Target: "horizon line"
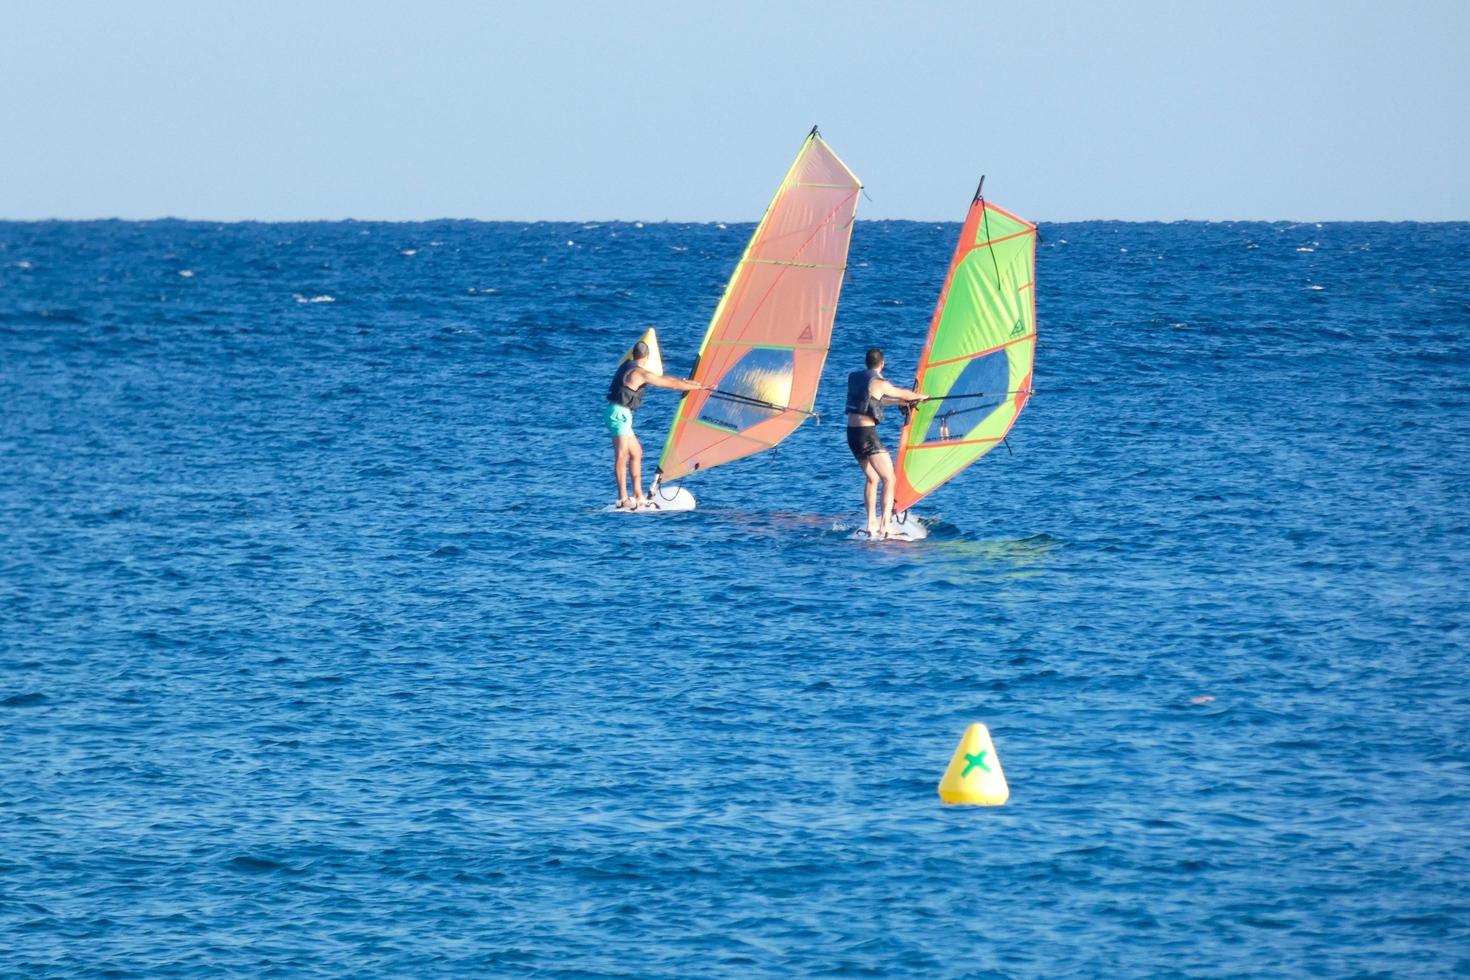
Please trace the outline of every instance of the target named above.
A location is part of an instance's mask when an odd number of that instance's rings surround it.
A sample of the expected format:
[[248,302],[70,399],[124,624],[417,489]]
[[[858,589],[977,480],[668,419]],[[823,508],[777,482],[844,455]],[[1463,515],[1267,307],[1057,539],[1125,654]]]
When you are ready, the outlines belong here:
[[[330,224],[345,223],[402,225],[449,223],[516,224],[672,225],[757,225],[759,219],[589,218],[492,218],[470,217],[399,218],[319,217],[295,218],[218,218],[164,215],[144,218],[118,216],[18,218],[0,216],[0,224],[164,223],[217,224]],[[1470,218],[1295,218],[1285,217],[1205,218],[1191,217],[1157,218],[1087,217],[1083,218],[1028,218],[1037,224],[1061,225],[1099,222],[1133,224],[1234,224],[1245,223],[1268,224],[1470,224]],[[934,224],[963,224],[961,216],[942,218],[911,218],[907,217],[855,218],[855,222],[868,223],[899,222]]]

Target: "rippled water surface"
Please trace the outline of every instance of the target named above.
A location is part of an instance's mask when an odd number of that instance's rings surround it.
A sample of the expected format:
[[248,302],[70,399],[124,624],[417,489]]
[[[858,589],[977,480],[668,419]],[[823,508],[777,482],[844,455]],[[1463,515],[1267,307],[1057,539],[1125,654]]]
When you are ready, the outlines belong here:
[[[920,506],[942,522],[922,545],[863,545],[832,528],[860,502],[860,478],[842,439],[840,378],[874,342],[888,348],[891,375],[911,374],[958,225],[859,223],[820,407],[830,414],[770,454],[700,476],[698,512],[649,518],[596,513],[614,494],[600,412],[611,367],[644,325],[657,324],[670,367],[686,370],[750,225],[0,224],[0,942],[0,973],[21,974],[590,974],[1441,975],[1470,972],[1470,568],[1470,225],[1092,223],[1042,226],[1036,394],[1009,442]],[[934,786],[968,722],[989,724],[1013,792],[1003,809],[944,808]],[[675,396],[655,392],[637,422],[651,456],[661,443]]]

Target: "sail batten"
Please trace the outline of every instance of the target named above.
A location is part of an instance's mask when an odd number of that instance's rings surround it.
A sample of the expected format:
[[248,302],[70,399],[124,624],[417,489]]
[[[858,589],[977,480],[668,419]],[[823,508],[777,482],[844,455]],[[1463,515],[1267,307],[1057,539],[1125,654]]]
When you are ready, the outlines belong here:
[[827,265],[812,263],[802,263],[791,261],[784,261],[764,259],[747,259],[746,264],[759,264],[800,268],[823,269],[833,269],[845,272],[846,265]]
[[909,415],[902,430],[896,465],[895,508],[904,512],[1002,442],[1031,395],[1036,336],[1034,285],[1036,226],[976,195],[967,215],[944,282],[916,374],[915,389],[929,398]]
[[769,449],[788,436],[810,415],[828,348],[846,266],[851,234],[861,183],[814,130],[808,137],[757,226],[720,299],[700,347],[693,379],[717,390],[688,392],[682,399],[659,461],[661,480],[669,481]]
[[1022,336],[987,349],[961,355],[941,361],[933,361],[926,364],[929,369],[970,360],[990,354],[1015,344],[1026,342],[1030,340],[1030,336]]

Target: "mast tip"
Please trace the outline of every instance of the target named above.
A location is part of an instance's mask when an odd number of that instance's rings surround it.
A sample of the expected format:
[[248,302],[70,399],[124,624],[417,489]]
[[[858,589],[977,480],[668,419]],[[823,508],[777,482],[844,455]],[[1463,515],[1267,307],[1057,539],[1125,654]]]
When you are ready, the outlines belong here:
[[808,138],[819,136],[818,125],[814,124],[809,133]]
[[972,202],[981,200],[983,197],[983,186],[985,175],[982,175],[978,185]]

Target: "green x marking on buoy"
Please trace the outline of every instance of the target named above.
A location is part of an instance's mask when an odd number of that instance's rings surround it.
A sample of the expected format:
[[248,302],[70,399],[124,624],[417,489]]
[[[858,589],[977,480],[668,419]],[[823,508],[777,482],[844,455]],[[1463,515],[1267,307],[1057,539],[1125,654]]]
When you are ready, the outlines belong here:
[[972,769],[978,766],[987,773],[991,772],[989,766],[984,762],[984,758],[989,750],[983,750],[976,754],[965,754],[965,758],[968,763],[962,772],[962,778],[967,777]]

